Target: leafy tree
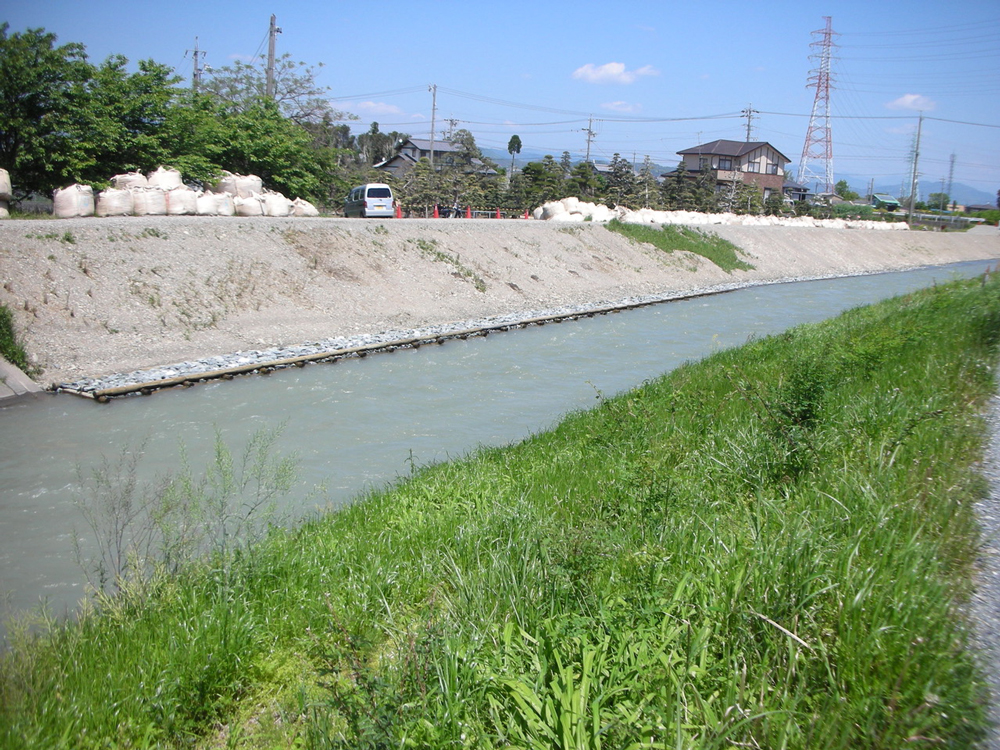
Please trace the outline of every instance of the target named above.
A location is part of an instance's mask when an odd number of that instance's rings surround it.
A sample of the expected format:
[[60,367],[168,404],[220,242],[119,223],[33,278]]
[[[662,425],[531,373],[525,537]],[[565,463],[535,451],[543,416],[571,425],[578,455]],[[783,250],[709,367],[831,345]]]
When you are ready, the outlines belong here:
[[86,85],[92,74],[92,66],[87,62],[84,46],[76,43],[56,46],[56,36],[41,29],[30,29],[22,33],[8,34],[9,23],[0,23],[0,166],[11,173],[15,196],[19,200],[34,192],[45,193],[64,184],[79,162],[84,161],[83,144],[73,137],[73,120],[85,105],[87,97]]
[[396,145],[401,141],[409,137],[405,134],[394,131],[387,133],[381,133],[378,122],[373,122],[367,132],[356,137],[356,142],[361,162],[367,165],[379,163],[389,158],[394,154]]
[[128,170],[149,171],[167,160],[173,149],[165,137],[164,127],[179,92],[172,87],[180,80],[170,68],[150,60],[139,61],[139,72],[129,74],[126,69],[129,60],[120,55],[113,55],[97,68],[87,86],[88,95],[85,106],[75,116],[75,136],[86,145],[86,154],[83,161],[74,168],[74,177],[83,182],[100,186],[113,174]]
[[933,192],[928,195],[927,205],[934,209],[947,210],[950,201],[950,197],[947,193],[941,192]]
[[701,212],[715,212],[720,208],[717,190],[717,174],[715,170],[708,168],[701,171],[695,181],[692,192],[692,209]]
[[999,211],[1000,209],[1000,190],[998,190],[997,193],[997,197],[996,204]]
[[839,180],[835,186],[835,193],[841,198],[846,201],[852,201],[857,200],[861,197],[856,191],[851,190],[846,180]]
[[[275,60],[274,77],[274,101],[282,115],[299,124],[321,121],[326,115],[335,120],[357,120],[357,116],[332,109],[327,97],[328,87],[318,86],[315,81],[316,70],[305,63],[292,61],[288,53]],[[249,64],[238,61],[231,66],[227,66],[210,71],[200,90],[216,98],[225,110],[231,112],[245,111],[257,105],[259,100],[266,98],[266,67],[262,64]]]
[[[513,177],[514,171],[515,155],[520,153],[522,148],[522,143],[520,137],[515,134],[510,139],[507,146],[507,150],[511,157],[511,163],[510,176]],[[1000,200],[1000,191],[998,191],[998,200]]]

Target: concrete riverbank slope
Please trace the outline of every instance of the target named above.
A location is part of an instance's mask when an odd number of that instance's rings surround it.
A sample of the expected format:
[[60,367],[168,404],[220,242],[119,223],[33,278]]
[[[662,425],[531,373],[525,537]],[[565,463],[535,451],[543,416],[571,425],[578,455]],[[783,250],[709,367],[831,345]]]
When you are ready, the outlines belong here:
[[703,258],[681,252],[669,254],[625,238],[596,223],[560,224],[528,220],[372,220],[205,217],[121,217],[117,218],[0,222],[0,302],[12,309],[30,357],[42,370],[39,380],[43,385],[244,350],[297,344],[336,336],[404,329],[516,312],[618,300],[639,295],[698,291],[723,286],[865,273],[971,260],[1000,259],[1000,233],[993,227],[966,234],[807,228],[716,226],[710,230],[737,245],[754,270],[727,273]]

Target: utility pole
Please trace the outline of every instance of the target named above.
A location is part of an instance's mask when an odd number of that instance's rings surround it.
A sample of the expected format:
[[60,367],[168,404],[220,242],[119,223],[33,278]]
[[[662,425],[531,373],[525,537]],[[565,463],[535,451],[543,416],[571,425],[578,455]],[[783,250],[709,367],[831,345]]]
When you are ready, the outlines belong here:
[[268,59],[266,73],[266,89],[265,94],[267,98],[274,99],[275,93],[275,79],[274,75],[276,35],[281,33],[281,29],[276,26],[276,16],[272,14],[270,18],[268,52]]
[[[811,115],[797,174],[797,181],[805,186],[811,177],[823,186],[823,192],[833,192],[834,187],[833,172],[832,135],[830,120],[831,61],[833,48],[837,45],[833,42],[832,17],[827,16],[825,28],[811,33],[815,35],[821,35],[821,39],[810,44],[814,48],[818,48],[819,53],[811,55],[810,59],[819,59],[819,68],[810,72],[808,87],[816,87],[816,92]],[[822,173],[812,170],[809,165],[811,159],[821,160],[823,165]]]
[[461,121],[455,118],[448,118],[445,120],[449,125],[447,139],[449,142],[453,140],[455,126]]
[[954,200],[952,195],[953,183],[953,178],[956,159],[956,154],[952,153],[950,157],[950,164],[948,180],[946,193],[954,204]]
[[746,124],[746,142],[752,142],[752,124],[754,116],[760,112],[752,108],[752,104],[749,104],[745,109],[741,111],[741,116],[745,117],[747,121]]
[[915,198],[918,182],[918,166],[923,116],[922,110],[919,112],[918,126],[914,143],[911,178],[909,204],[908,208],[909,222],[912,223],[913,217]]
[[588,121],[588,128],[584,131],[587,135],[587,146],[585,162],[588,163],[590,162],[590,151],[591,143],[595,135],[595,134],[592,128],[593,122],[593,117],[591,116]]
[[435,138],[436,116],[436,92],[437,88],[436,84],[429,85],[429,90],[432,94],[432,109],[430,135],[430,156],[429,160],[432,173],[434,169],[434,152]]
[[198,92],[200,86],[202,69],[199,63],[199,58],[204,58],[205,52],[199,50],[198,43],[198,38],[196,36],[194,50],[187,50],[185,54],[191,51],[193,58],[192,89],[194,93]]

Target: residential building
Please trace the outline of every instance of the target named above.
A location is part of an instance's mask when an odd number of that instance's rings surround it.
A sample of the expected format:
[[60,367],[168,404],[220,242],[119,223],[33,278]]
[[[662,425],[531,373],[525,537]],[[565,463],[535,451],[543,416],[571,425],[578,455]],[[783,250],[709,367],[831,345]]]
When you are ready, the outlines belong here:
[[784,193],[785,181],[785,167],[791,160],[767,142],[743,142],[720,139],[677,152],[681,157],[688,174],[695,177],[706,169],[716,171],[717,188],[727,187],[735,181],[757,186],[766,201],[776,190]]
[[[430,159],[432,143],[429,139],[408,138],[400,144],[396,154],[388,159],[374,166],[375,169],[397,176],[411,168],[422,158]],[[433,161],[435,169],[460,165],[461,157],[461,148],[446,140],[435,140],[433,144]],[[488,167],[480,160],[474,158],[466,166],[468,171],[477,172],[488,175],[495,175],[496,171]]]

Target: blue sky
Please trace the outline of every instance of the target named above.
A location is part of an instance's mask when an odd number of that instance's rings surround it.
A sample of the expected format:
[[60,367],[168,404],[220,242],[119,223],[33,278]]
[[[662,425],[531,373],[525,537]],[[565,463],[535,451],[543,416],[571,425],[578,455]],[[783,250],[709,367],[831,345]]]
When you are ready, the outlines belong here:
[[585,157],[589,117],[593,116],[591,157],[603,161],[616,153],[641,162],[646,154],[662,165],[675,165],[678,150],[719,138],[744,140],[746,123],[739,113],[752,104],[754,139],[770,141],[798,167],[816,90],[807,86],[810,71],[819,66],[810,47],[828,14],[838,35],[830,104],[835,179],[850,174],[859,188],[873,178],[876,184],[908,185],[909,161],[919,109],[926,115],[921,140],[921,194],[939,190],[954,160],[954,180],[995,196],[1000,179],[1000,2],[989,0],[878,3],[869,1],[769,2],[527,2],[487,3],[429,0],[423,3],[210,1],[134,2],[40,0],[9,4],[1,16],[15,32],[39,26],[57,34],[60,42],[82,42],[95,64],[115,52],[135,61],[151,57],[189,78],[195,36],[209,66],[219,67],[265,54],[269,18],[273,12],[283,33],[276,39],[278,52],[320,68],[317,76],[337,108],[357,114],[356,132],[377,121],[383,131],[396,130],[427,138],[431,116],[430,84],[437,85],[437,133],[448,128],[450,118],[474,133],[480,146],[505,149],[511,135],[518,134],[526,151]]

